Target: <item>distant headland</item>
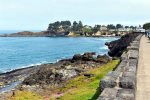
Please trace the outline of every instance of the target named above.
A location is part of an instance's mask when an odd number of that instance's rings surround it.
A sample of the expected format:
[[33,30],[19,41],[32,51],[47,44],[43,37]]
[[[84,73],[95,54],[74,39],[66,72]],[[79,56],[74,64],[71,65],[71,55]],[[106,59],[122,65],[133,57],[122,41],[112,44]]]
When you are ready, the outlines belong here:
[[124,26],[120,24],[112,25],[114,24],[102,25],[95,25],[94,27],[87,25],[83,25],[81,21],[77,22],[78,21],[74,21],[72,24],[70,21],[56,21],[58,22],[50,23],[46,31],[37,32],[25,31],[16,33],[4,34],[0,35],[0,37],[61,37],[65,36],[74,37],[83,36],[88,37],[92,37],[111,36],[120,36],[124,35],[128,33],[135,32],[145,32],[145,31],[139,24],[138,28],[137,26]]

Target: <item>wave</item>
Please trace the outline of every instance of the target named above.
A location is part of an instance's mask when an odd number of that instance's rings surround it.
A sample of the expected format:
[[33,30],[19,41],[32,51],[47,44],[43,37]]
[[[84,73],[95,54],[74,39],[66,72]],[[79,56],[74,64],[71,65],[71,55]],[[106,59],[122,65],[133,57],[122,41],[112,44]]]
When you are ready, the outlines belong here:
[[102,46],[104,47],[100,47],[100,50],[108,50],[108,47],[106,46]]
[[[54,62],[43,61],[39,63],[35,63],[35,64],[28,64],[29,65],[19,66],[19,67],[16,67],[13,69],[0,70],[0,73],[6,73],[6,72],[9,72],[14,70],[17,70],[17,69],[28,68],[29,67],[35,66],[35,67],[43,64],[54,63]],[[55,62],[56,62],[56,61]]]

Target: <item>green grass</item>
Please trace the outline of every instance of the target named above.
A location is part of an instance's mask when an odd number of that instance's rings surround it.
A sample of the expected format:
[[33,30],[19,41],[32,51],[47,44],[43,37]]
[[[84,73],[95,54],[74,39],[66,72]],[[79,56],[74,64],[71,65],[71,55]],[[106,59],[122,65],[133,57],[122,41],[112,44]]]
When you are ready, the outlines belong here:
[[94,74],[95,76],[91,78],[88,78],[82,75],[75,78],[69,81],[67,85],[59,91],[62,92],[64,92],[64,96],[57,98],[59,100],[96,100],[100,93],[99,89],[100,91],[99,85],[100,79],[102,79],[108,72],[113,70],[119,62],[119,60],[114,60],[112,61],[107,64],[100,66],[102,67],[95,68],[91,70],[86,72],[87,73]]
[[42,96],[40,96],[34,93],[27,91],[16,91],[14,96],[9,97],[8,100],[43,100]]

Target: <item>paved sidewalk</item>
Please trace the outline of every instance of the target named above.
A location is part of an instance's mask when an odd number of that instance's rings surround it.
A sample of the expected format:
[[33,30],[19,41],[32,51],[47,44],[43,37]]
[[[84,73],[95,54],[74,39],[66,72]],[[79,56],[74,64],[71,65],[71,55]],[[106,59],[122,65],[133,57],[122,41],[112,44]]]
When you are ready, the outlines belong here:
[[141,38],[140,48],[139,57],[139,61],[137,75],[137,87],[136,96],[136,100],[150,100],[150,40],[144,36]]

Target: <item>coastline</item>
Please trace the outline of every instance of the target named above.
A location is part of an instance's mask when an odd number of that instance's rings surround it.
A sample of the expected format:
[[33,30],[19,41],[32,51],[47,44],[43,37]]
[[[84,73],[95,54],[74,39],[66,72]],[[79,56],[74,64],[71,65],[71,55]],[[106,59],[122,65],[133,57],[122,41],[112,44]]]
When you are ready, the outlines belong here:
[[[32,74],[36,73],[40,68],[47,66],[51,66],[51,68],[58,68],[56,67],[61,66],[65,63],[68,63],[68,61],[70,62],[73,58],[69,59],[64,59],[57,61],[59,62],[51,63],[43,64],[34,66],[30,66],[25,68],[21,68],[10,71],[4,73],[0,73],[0,82],[1,80],[0,85],[0,90],[10,85],[15,82],[20,81],[21,84],[24,80],[26,78]],[[86,64],[88,61],[85,61],[81,62]],[[88,60],[88,57],[94,56],[92,55],[88,55],[87,58]],[[91,53],[86,53],[89,54],[93,54]],[[93,62],[91,59],[91,63]],[[86,54],[85,52],[83,55]],[[76,53],[74,56],[77,55]],[[76,63],[77,58],[75,61]],[[106,58],[107,60],[109,59],[107,58]]]
[[21,31],[21,32],[6,34],[0,34],[0,37],[117,37],[122,35],[120,34],[121,35],[117,34],[119,35],[115,34],[117,35],[111,34],[104,34],[106,35],[100,34],[96,34],[96,33],[85,35],[87,34],[82,35],[84,34],[75,34],[75,33],[70,35],[71,32],[63,32],[65,31],[60,32],[56,32],[42,31],[38,32],[26,31]]
[[39,35],[22,35],[10,36],[0,35],[0,37],[93,37],[97,38],[102,37],[120,37],[122,36],[115,36],[111,35],[111,36],[110,35],[106,36],[108,35],[95,36],[53,36]]

